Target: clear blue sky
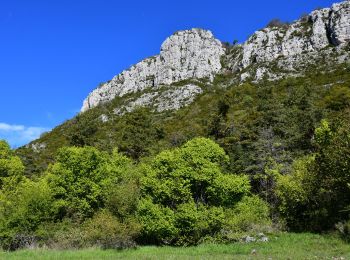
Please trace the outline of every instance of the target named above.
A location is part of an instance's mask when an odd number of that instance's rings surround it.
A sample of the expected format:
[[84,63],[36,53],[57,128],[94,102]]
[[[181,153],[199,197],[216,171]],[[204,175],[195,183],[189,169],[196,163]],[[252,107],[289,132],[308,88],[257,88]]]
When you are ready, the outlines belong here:
[[79,111],[83,100],[99,83],[110,79],[124,69],[146,57],[159,53],[160,45],[166,37],[178,30],[196,27],[210,29],[219,40],[232,42],[235,38],[241,42],[256,30],[265,26],[271,19],[276,18],[287,21],[292,21],[318,7],[328,7],[335,1],[327,0],[287,0],[265,0],[235,1],[231,0],[211,1],[199,0],[149,1],[85,0],[0,0],[0,139],[6,138],[13,147],[21,145],[35,138],[43,131],[50,129],[75,115]]

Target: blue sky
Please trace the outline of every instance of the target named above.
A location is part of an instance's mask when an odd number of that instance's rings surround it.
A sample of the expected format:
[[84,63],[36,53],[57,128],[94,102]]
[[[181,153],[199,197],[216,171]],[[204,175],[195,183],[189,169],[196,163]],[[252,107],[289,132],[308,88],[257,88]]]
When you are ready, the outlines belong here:
[[300,1],[266,0],[235,1],[229,0],[213,1],[197,0],[155,1],[79,0],[0,0],[0,139],[7,139],[14,148],[38,137],[43,131],[47,131],[75,115],[80,109],[83,99],[101,82],[107,81],[124,69],[146,57],[159,53],[160,44],[175,31],[197,27],[211,30],[219,40],[232,42],[235,38],[241,42],[256,30],[264,27],[271,19],[276,18],[286,21],[292,21],[318,7],[328,7],[335,1],[325,0]]

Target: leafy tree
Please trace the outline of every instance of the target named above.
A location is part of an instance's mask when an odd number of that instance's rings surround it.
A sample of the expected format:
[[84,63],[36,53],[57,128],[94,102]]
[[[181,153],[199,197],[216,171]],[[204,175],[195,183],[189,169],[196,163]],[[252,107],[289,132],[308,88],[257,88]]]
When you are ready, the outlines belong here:
[[127,114],[121,119],[120,124],[120,129],[116,133],[120,136],[117,137],[120,141],[118,145],[120,147],[120,151],[125,152],[129,156],[134,159],[138,159],[145,156],[149,155],[150,152],[149,147],[151,143],[163,137],[163,131],[153,123],[149,110],[141,108]]
[[130,161],[116,152],[114,152],[112,158],[107,153],[98,151],[95,147],[85,147],[81,148],[75,147],[67,147],[61,149],[58,154],[56,159],[56,163],[49,167],[47,179],[52,190],[55,201],[55,205],[59,213],[59,219],[66,216],[81,219],[92,216],[93,213],[104,205],[107,189],[111,184],[111,182],[117,179],[121,176],[124,165]]
[[307,230],[320,231],[334,227],[335,223],[348,220],[350,216],[350,166],[350,139],[349,124],[343,121],[339,126],[331,125],[328,121],[323,120],[320,125],[315,131],[316,151],[315,155],[307,157],[294,163],[294,169],[292,175],[288,176],[280,176],[276,191],[281,201],[280,209],[288,224],[292,229],[299,230]]
[[17,184],[22,180],[24,172],[24,167],[19,157],[14,155],[13,151],[11,150],[9,146],[5,141],[1,140],[0,141],[0,190],[3,189],[15,189],[16,184]]
[[[201,237],[219,232],[223,224],[224,214],[222,206],[227,207],[233,206],[250,192],[250,185],[247,177],[243,176],[223,173],[221,169],[222,164],[227,162],[228,158],[223,149],[211,140],[203,138],[195,138],[179,148],[162,152],[148,165],[143,168],[145,176],[141,178],[141,194],[142,198],[137,213],[143,228],[143,241],[149,241],[152,237],[156,243],[169,243],[188,244],[197,243]],[[221,213],[220,220],[213,220],[218,217]]]
[[52,216],[55,214],[54,210],[52,206],[53,200],[50,188],[45,180],[41,180],[36,182],[26,179],[16,186],[14,192],[6,193],[0,207],[0,237],[1,245],[6,249],[15,250],[25,245],[30,246],[30,243],[37,243],[40,238],[40,232],[36,232],[47,223],[53,220]]

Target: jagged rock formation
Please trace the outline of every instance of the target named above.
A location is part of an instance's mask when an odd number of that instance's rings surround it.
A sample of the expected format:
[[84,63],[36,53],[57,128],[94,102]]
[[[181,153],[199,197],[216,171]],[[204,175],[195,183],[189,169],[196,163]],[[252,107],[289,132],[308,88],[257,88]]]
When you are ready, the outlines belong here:
[[259,80],[266,76],[271,79],[278,78],[278,75],[274,75],[270,73],[268,67],[271,67],[271,63],[275,62],[278,68],[291,72],[295,71],[300,67],[304,68],[308,65],[314,63],[325,57],[338,57],[344,55],[348,57],[342,57],[341,61],[349,57],[347,47],[350,40],[350,1],[345,1],[333,5],[332,7],[314,11],[309,15],[302,18],[289,25],[283,24],[272,25],[254,33],[242,46],[238,46],[235,55],[231,55],[229,62],[233,71],[239,72],[251,66],[257,65],[250,73],[246,71],[241,76],[241,80],[245,80],[251,76],[256,80]]
[[194,78],[209,78],[211,81],[221,68],[220,58],[224,53],[224,49],[220,41],[214,38],[213,34],[209,31],[198,29],[182,31],[176,33],[165,40],[161,47],[160,55],[143,60],[115,77],[109,82],[101,86],[90,94],[86,99],[81,110],[83,112],[90,108],[97,106],[98,104],[112,100],[116,96],[122,96],[128,93],[142,91],[148,88],[152,88],[156,90],[160,85],[168,85],[183,80]]
[[[139,97],[129,101],[124,105],[115,109],[116,113],[121,114],[132,111],[136,106],[151,106],[157,111],[180,108],[193,100],[195,96],[202,92],[199,86],[187,85],[177,89],[171,87],[173,83],[189,79],[201,79],[206,78],[211,82],[217,73],[230,73],[233,81],[242,82],[248,80],[258,81],[264,78],[274,80],[286,76],[302,74],[310,65],[319,64],[325,65],[349,61],[350,23],[350,0],[335,4],[331,7],[315,11],[291,24],[274,24],[256,32],[242,45],[230,46],[225,50],[219,40],[215,39],[210,31],[195,29],[178,32],[171,36],[162,44],[160,54],[144,60],[118,75],[92,92],[85,100],[81,112],[85,111],[100,104],[129,93],[142,93]],[[167,92],[158,93],[158,89],[168,86]]]

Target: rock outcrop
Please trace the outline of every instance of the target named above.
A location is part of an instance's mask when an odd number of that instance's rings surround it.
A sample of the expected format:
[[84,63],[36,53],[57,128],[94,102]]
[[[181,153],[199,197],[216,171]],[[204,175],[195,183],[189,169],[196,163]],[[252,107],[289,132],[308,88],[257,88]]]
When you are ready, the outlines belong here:
[[[129,111],[138,106],[150,106],[159,111],[179,108],[190,103],[202,90],[197,85],[187,85],[182,88],[184,94],[179,93],[180,89],[171,88],[172,83],[190,79],[207,79],[212,82],[216,74],[231,73],[233,79],[237,82],[252,80],[258,81],[264,78],[271,80],[279,79],[284,76],[299,75],[311,65],[320,64],[325,66],[329,64],[349,62],[350,38],[350,0],[341,3],[333,4],[331,8],[316,10],[291,24],[273,23],[267,27],[254,33],[245,43],[229,47],[225,49],[220,41],[216,39],[210,31],[199,29],[180,31],[171,36],[162,44],[160,54],[142,61],[123,72],[93,91],[85,100],[81,111],[83,112],[100,104],[129,93],[142,93],[136,99],[128,101],[122,107],[116,108],[115,112],[120,114]],[[161,93],[156,92],[165,86],[168,88],[167,92]],[[173,104],[167,100],[166,96],[170,96]]]
[[126,100],[126,104],[119,107],[114,110],[114,114],[123,115],[124,113],[133,111],[136,107],[143,107],[145,106],[153,108],[156,112],[162,112],[168,110],[176,110],[193,102],[194,99],[197,95],[202,93],[203,91],[200,87],[193,84],[187,84],[183,86],[174,87],[172,86],[163,91],[157,91],[150,93],[144,93],[139,97],[135,99]]
[[160,55],[143,60],[115,77],[109,82],[96,89],[85,99],[81,111],[83,112],[101,103],[109,101],[118,96],[120,97],[126,94],[141,91],[150,88],[155,90],[162,85],[169,85],[175,82],[193,78],[207,78],[212,81],[214,77],[221,69],[220,57],[224,54],[224,49],[220,41],[214,38],[213,34],[209,31],[198,29],[179,31],[165,40],[161,47]]
[[330,45],[336,46],[348,43],[350,40],[350,1],[346,1],[341,3],[333,5],[332,8],[327,8],[315,11],[301,19],[290,25],[271,26],[253,34],[243,46],[243,56],[242,63],[243,67],[247,67],[253,63],[270,62],[280,57],[292,57],[307,52],[318,51]]

